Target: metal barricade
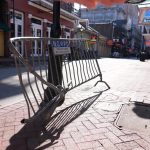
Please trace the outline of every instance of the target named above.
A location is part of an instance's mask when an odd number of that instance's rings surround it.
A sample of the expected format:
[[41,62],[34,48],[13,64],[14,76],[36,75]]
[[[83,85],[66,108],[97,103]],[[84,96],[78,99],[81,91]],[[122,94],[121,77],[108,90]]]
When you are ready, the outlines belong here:
[[[42,116],[43,118],[44,111],[50,111],[49,116],[51,116],[56,108],[63,103],[65,98],[65,94],[72,89],[89,81],[99,76],[99,81],[95,85],[99,82],[103,82],[109,87],[106,82],[102,81],[102,74],[98,62],[96,58],[97,56],[97,52],[96,45],[91,45],[89,39],[58,39],[35,37],[20,37],[10,39],[9,46],[15,60],[16,66],[18,73],[20,82],[25,99],[27,104],[29,119],[33,119]],[[26,123],[26,120],[21,121]]]

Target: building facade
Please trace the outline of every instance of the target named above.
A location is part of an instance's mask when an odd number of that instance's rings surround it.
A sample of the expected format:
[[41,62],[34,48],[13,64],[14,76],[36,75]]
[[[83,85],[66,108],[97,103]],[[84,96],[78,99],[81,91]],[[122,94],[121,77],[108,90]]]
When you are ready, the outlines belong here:
[[141,49],[142,51],[146,51],[146,52],[148,55],[150,59],[150,8],[145,6],[144,7],[140,7],[139,23],[140,28],[142,33],[142,40]]
[[[9,38],[14,37],[29,36],[42,37],[50,37],[51,27],[52,22],[53,18],[53,11],[52,13],[53,5],[53,0],[20,0],[2,0],[5,1],[5,5],[2,7],[6,9],[5,13],[3,13],[3,17],[7,16],[7,20],[3,21],[2,20],[3,24],[7,24],[8,29],[9,28],[8,32],[1,27],[0,31],[3,31],[3,35],[1,32],[0,37],[1,41],[5,41],[3,45],[5,45],[0,50],[0,56],[3,57],[9,57],[10,53],[7,44]],[[80,19],[77,15],[73,13],[73,5],[69,3],[67,3],[61,2],[61,9],[60,13],[61,13],[60,19],[61,29],[61,37],[66,38],[67,38],[71,37],[73,28],[74,28],[74,21]],[[23,47],[23,43],[19,43],[18,48],[19,51],[23,56],[24,52]],[[36,43],[34,44],[35,48],[34,55],[36,56],[39,52],[36,50],[38,45]]]
[[85,8],[80,11],[81,18],[88,19],[89,19],[89,25],[96,29],[98,31],[104,36],[105,36],[109,39],[111,39],[114,44],[120,46],[116,49],[121,49],[124,51],[130,50],[134,51],[136,49],[140,49],[141,35],[140,30],[138,24],[138,6],[129,4],[123,4],[121,5],[115,5],[111,7],[107,7],[100,5],[97,8],[89,10]]

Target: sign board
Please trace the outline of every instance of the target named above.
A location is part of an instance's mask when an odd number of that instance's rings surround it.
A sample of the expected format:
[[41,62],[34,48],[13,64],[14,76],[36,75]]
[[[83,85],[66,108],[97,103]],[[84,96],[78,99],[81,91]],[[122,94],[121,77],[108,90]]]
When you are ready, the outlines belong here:
[[53,40],[52,39],[51,44],[53,48],[54,55],[59,55],[70,54],[71,52],[70,48],[70,44],[69,40],[60,39],[58,40]]
[[139,19],[139,24],[143,24],[141,25],[146,24],[150,24],[150,8],[148,7],[143,7],[139,8],[139,17],[138,21]]
[[146,40],[148,41],[145,41],[145,45],[148,46],[150,46],[150,40]]

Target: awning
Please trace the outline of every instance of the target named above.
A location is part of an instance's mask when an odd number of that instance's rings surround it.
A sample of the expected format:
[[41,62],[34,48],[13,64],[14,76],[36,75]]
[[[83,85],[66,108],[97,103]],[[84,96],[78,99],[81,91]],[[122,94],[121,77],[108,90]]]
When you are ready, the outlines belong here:
[[7,24],[6,24],[2,22],[0,22],[0,30],[2,30],[6,32],[10,30],[10,29]]

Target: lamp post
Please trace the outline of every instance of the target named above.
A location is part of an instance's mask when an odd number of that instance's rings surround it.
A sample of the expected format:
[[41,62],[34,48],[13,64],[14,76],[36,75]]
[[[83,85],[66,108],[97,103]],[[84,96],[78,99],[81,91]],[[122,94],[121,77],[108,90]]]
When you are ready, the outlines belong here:
[[51,37],[54,38],[60,38],[61,33],[60,22],[60,1],[56,0],[58,1],[54,0],[53,5],[53,23],[51,27]]
[[12,3],[13,7],[12,5],[13,9],[13,26],[14,24],[13,28],[14,36],[15,38],[15,0],[12,0],[13,5]]
[[[60,56],[54,56],[53,51],[51,45],[49,48],[49,53],[50,57],[49,57],[50,59],[48,61],[48,82],[53,83],[55,86],[60,85],[61,85],[62,79],[62,57]],[[56,0],[54,0],[53,5],[53,23],[51,27],[51,32],[50,34],[51,38],[60,38],[61,33],[60,20],[60,1]],[[47,96],[45,96],[45,98],[46,102],[48,97],[48,100],[51,100],[55,95],[56,97],[56,93],[51,89],[51,95],[49,92],[50,89],[48,87],[45,91],[45,92]],[[61,103],[60,101],[59,105],[60,105],[64,102]],[[58,77],[57,75],[58,72]],[[53,75],[53,80],[52,78]],[[51,71],[52,69],[52,73]]]

